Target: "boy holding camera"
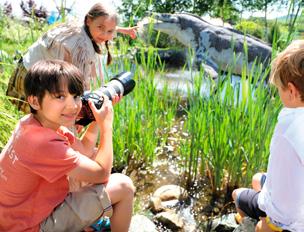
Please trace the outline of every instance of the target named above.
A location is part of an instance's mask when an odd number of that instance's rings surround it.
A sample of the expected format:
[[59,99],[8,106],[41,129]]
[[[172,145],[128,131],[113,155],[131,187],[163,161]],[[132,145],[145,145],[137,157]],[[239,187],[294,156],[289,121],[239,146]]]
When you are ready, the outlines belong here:
[[267,176],[259,174],[258,176],[266,180],[259,184],[253,184],[253,187],[257,190],[242,188],[234,190],[232,195],[236,205],[238,213],[242,216],[246,215],[259,220],[255,230],[259,232],[286,231],[300,232],[304,231],[304,153],[304,52],[304,40],[299,40],[293,42],[273,61],[270,80],[277,88],[282,102],[284,106],[279,115],[277,124],[272,139],[270,147],[270,155],[267,170]]
[[[76,138],[67,128],[73,127],[82,105],[80,96],[83,94],[84,86],[82,74],[75,66],[66,62],[57,60],[46,60],[38,62],[32,66],[25,78],[25,93],[31,109],[31,114],[27,115],[20,120],[7,144],[0,155],[0,231],[81,231],[102,217],[110,217],[111,223],[111,231],[127,231],[131,220],[134,190],[133,182],[126,176],[121,174],[111,174],[113,159],[112,134],[113,113],[112,102],[104,95],[104,102],[101,108],[97,109],[93,103],[88,102],[96,120],[89,126],[82,139]],[[69,178],[92,183],[74,192],[69,192]],[[94,155],[97,129],[100,130],[99,147]]]

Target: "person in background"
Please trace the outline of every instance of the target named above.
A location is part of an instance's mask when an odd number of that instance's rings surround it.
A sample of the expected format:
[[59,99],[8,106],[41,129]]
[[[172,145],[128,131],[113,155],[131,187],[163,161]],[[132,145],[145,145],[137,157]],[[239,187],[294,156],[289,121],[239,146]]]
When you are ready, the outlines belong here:
[[[40,60],[49,59],[60,59],[71,63],[80,69],[83,74],[85,90],[90,90],[92,83],[99,83],[104,84],[101,61],[98,55],[102,54],[103,47],[107,50],[107,65],[111,64],[112,58],[109,49],[109,43],[114,37],[117,32],[129,35],[132,39],[136,38],[136,27],[123,28],[117,26],[118,22],[118,16],[114,9],[103,1],[92,6],[88,13],[85,16],[83,24],[69,23],[58,25],[48,31],[31,46],[19,62],[15,71],[9,81],[6,95],[13,97],[12,102],[17,105],[18,109],[29,113],[29,107],[25,100],[25,96],[23,88],[24,77],[33,64]],[[118,101],[120,97],[115,97],[114,103]]]
[[298,40],[292,42],[284,51],[279,54],[273,62],[271,71],[270,80],[278,89],[279,95],[284,107],[279,114],[278,119],[271,142],[267,171],[267,175],[260,173],[254,176],[252,183],[254,189],[240,188],[233,191],[232,196],[235,202],[238,213],[242,216],[248,216],[257,220],[256,231],[259,232],[284,231],[300,232],[304,231],[304,152],[304,67],[304,40]]
[[[128,177],[119,173],[111,174],[113,162],[112,128],[113,120],[113,110],[111,101],[104,94],[104,102],[101,108],[97,109],[93,102],[89,101],[89,105],[94,115],[96,121],[91,123],[81,139],[76,138],[68,129],[74,126],[78,114],[82,107],[81,96],[84,90],[84,79],[81,71],[72,64],[61,60],[41,60],[34,64],[29,70],[25,78],[24,87],[27,100],[30,106],[31,113],[25,116],[20,120],[8,142],[0,154],[0,231],[25,231],[29,232],[44,231],[89,231],[90,226],[104,217],[110,217],[111,231],[115,232],[127,232],[130,224],[132,214],[134,191],[132,180]],[[69,178],[90,183],[74,192],[69,191]],[[100,130],[99,145],[95,153],[95,135],[90,128],[97,126]]]

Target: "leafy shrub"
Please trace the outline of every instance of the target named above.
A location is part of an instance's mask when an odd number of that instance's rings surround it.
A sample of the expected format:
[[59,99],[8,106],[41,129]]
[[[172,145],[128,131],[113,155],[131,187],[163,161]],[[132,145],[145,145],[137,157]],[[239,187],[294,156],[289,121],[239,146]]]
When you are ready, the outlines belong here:
[[263,27],[260,25],[252,21],[242,21],[235,26],[236,29],[241,31],[246,34],[252,35],[258,38],[262,39],[263,35]]

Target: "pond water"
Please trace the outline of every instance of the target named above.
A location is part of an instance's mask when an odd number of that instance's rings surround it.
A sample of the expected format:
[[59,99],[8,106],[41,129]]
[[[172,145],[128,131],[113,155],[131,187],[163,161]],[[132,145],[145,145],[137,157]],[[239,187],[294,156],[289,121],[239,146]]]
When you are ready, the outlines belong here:
[[[202,73],[192,70],[175,70],[175,71],[163,73],[156,73],[155,78],[154,76],[154,81],[156,85],[156,89],[160,92],[166,87],[167,87],[169,91],[175,92],[179,94],[184,100],[188,98],[189,92],[192,93],[195,87],[196,78],[201,78],[202,80],[200,87],[200,95],[203,97],[210,97],[212,93],[212,90],[216,84],[218,80],[204,77]],[[234,89],[234,98],[237,99],[237,98],[242,99],[244,91],[242,91],[242,87],[248,88],[249,81],[242,81],[241,77],[233,75],[232,74],[231,78],[226,76],[224,73],[221,78],[225,79],[229,79],[231,85]],[[225,95],[226,88],[223,88],[221,95],[223,99]]]
[[[181,155],[177,153],[178,147],[181,139],[185,136],[182,131],[183,125],[187,115],[183,114],[176,118],[173,128],[171,128],[168,139],[168,144],[162,147],[159,147],[155,150],[156,158],[151,167],[143,167],[139,168],[135,167],[130,163],[127,169],[127,173],[132,178],[136,188],[136,211],[134,212],[147,215],[149,211],[149,204],[152,194],[160,187],[166,185],[177,185],[183,187],[188,191],[190,198],[189,202],[184,202],[178,205],[176,213],[184,219],[185,223],[184,231],[187,232],[201,231],[201,226],[209,220],[216,216],[230,212],[235,209],[233,203],[232,205],[231,193],[230,191],[224,192],[217,196],[212,195],[210,184],[206,176],[202,176],[198,177],[198,181],[189,185],[186,181],[185,162],[181,159]],[[159,231],[170,231],[160,227],[159,227]],[[151,218],[153,218],[152,213],[150,213]],[[170,203],[175,204],[175,202]]]
[[[218,195],[214,196],[207,176],[199,176],[196,182],[191,184],[187,183],[186,179],[185,163],[178,152],[181,139],[186,137],[183,133],[183,125],[187,117],[186,113],[182,111],[176,116],[173,127],[170,130],[167,144],[154,150],[156,158],[151,166],[147,167],[143,164],[140,166],[131,162],[125,170],[126,174],[132,178],[136,188],[135,213],[147,215],[147,212],[153,219],[153,216],[149,209],[149,204],[152,194],[160,187],[166,185],[177,185],[186,188],[190,196],[190,201],[184,204],[179,205],[177,213],[183,217],[186,223],[185,232],[199,231],[202,225],[210,220],[214,217],[234,211],[235,208],[231,198],[231,193],[232,189],[226,189]],[[196,71],[182,70],[176,70],[163,73],[156,73],[154,77],[156,88],[160,93],[166,88],[173,92],[177,92],[182,99],[186,100],[195,87],[195,78],[203,78],[200,88],[200,95],[203,97],[212,97],[212,85],[215,85],[217,80],[201,77],[200,73]],[[247,93],[242,88],[248,89],[249,81],[245,82],[239,77],[233,76],[224,82],[228,85],[230,84],[234,91],[234,100],[238,97],[242,100],[242,93]],[[220,90],[223,99],[225,96],[226,86]]]

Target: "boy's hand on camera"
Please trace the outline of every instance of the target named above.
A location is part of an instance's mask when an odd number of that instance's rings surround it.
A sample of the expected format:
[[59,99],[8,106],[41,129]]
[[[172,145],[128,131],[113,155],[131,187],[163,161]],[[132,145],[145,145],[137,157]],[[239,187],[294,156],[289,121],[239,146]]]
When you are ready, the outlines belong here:
[[99,126],[112,126],[113,120],[113,108],[112,103],[106,95],[102,95],[101,97],[104,100],[101,108],[99,109],[97,109],[94,103],[90,100],[89,101],[89,105],[94,115],[96,121]]
[[76,124],[75,127],[77,134],[80,134],[84,128],[84,126]]
[[123,96],[121,95],[115,94],[113,98],[112,97],[112,102],[113,106],[116,104],[121,100]]

